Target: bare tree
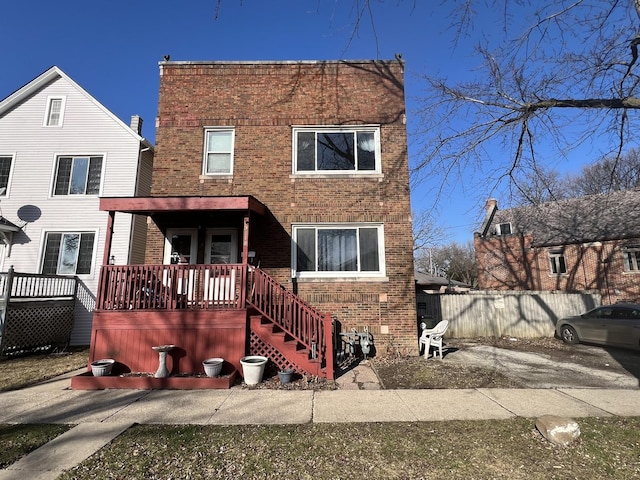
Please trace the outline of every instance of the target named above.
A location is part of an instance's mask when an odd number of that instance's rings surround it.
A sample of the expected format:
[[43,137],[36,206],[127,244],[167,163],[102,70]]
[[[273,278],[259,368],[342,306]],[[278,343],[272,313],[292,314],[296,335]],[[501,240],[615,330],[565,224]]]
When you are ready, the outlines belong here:
[[[486,42],[478,46],[476,51],[484,67],[474,80],[461,83],[450,83],[446,78],[424,77],[430,88],[421,105],[420,133],[423,140],[422,158],[415,170],[418,179],[438,175],[442,190],[451,182],[462,180],[462,171],[469,177],[469,168],[487,187],[496,187],[506,180],[511,181],[524,171],[538,172],[549,156],[565,158],[573,148],[598,140],[604,145],[601,155],[618,160],[634,140],[632,125],[640,105],[638,94],[640,79],[637,64],[640,25],[638,3],[631,0],[613,0],[594,2],[583,0],[538,1],[478,0],[456,1],[459,41],[463,41],[474,19],[472,7],[488,7],[502,12],[504,43],[496,46]],[[511,37],[512,25],[523,25],[519,20],[527,12],[533,12],[528,24],[518,35]],[[489,155],[490,149],[505,152],[500,158]]]
[[465,244],[461,244],[453,242],[446,245],[434,248],[432,252],[432,262],[440,267],[446,274],[447,278],[465,283],[472,286],[477,286],[477,268],[474,245],[472,241]]
[[580,196],[604,193],[615,191],[640,188],[640,151],[636,149],[631,149],[618,158],[614,157],[605,158],[593,164],[585,166],[579,174],[567,178],[565,182],[571,196]]
[[414,244],[414,252],[420,252],[440,244],[446,239],[446,234],[443,228],[439,227],[434,216],[433,211],[429,210],[424,210],[419,212],[414,212],[412,216],[412,220]]

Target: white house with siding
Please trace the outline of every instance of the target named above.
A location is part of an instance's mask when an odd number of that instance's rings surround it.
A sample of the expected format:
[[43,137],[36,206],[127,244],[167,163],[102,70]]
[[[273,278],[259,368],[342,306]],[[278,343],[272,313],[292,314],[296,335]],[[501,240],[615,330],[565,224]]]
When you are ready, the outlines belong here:
[[[141,118],[132,116],[131,126],[124,123],[58,68],[54,66],[0,102],[0,271],[7,271],[12,265],[16,272],[76,275],[79,281],[74,327],[71,337],[71,345],[89,344],[93,311],[103,253],[108,212],[99,211],[99,197],[149,196],[153,158],[153,146],[141,136]],[[146,238],[146,219],[122,214],[115,221],[110,263],[125,264],[143,263]]]

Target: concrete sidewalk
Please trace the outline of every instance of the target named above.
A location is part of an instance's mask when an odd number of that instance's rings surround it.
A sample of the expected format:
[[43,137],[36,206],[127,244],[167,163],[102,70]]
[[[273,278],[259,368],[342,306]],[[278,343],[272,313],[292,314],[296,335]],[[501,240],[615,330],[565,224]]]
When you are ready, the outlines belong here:
[[341,389],[330,391],[274,390],[233,388],[229,390],[162,390],[154,391],[132,390],[77,391],[70,389],[70,374],[23,390],[0,393],[0,424],[41,423],[74,424],[74,428],[0,472],[0,480],[13,478],[54,479],[63,471],[79,463],[135,423],[150,424],[190,424],[213,425],[333,423],[349,422],[432,421],[490,419],[506,419],[514,417],[536,417],[547,414],[578,418],[588,416],[640,416],[640,389],[625,389],[615,390],[572,388],[544,389],[389,390],[376,388],[375,374],[364,365],[340,379]]

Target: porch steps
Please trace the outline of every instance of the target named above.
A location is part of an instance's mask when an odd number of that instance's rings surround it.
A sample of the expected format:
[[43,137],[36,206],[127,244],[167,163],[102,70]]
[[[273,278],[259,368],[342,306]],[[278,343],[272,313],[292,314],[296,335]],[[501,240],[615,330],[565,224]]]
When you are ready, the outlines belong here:
[[285,331],[280,326],[273,322],[263,315],[259,314],[250,315],[250,327],[252,332],[264,343],[271,346],[279,353],[282,358],[269,358],[280,368],[293,368],[299,373],[304,373],[323,377],[327,376],[325,369],[321,368],[320,360],[311,358],[311,351],[295,339]]

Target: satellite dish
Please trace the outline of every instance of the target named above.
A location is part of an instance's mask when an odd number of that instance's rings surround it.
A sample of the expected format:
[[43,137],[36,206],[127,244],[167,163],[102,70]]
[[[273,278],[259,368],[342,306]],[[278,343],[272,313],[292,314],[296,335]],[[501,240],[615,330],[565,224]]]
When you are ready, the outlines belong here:
[[23,222],[30,223],[34,222],[40,218],[42,213],[40,208],[34,205],[24,205],[18,209],[17,214],[18,216]]

